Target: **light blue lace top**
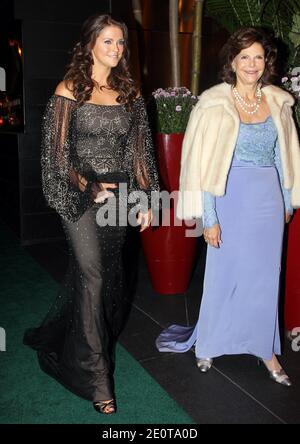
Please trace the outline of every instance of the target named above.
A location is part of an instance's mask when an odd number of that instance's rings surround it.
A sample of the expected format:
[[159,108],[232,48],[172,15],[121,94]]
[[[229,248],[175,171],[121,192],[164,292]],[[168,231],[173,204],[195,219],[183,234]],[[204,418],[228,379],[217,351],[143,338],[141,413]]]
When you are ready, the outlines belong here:
[[[241,161],[260,166],[275,166],[278,172],[286,211],[292,215],[293,209],[291,205],[290,191],[283,187],[283,175],[277,131],[271,115],[263,122],[251,124],[241,123],[232,163],[232,166],[238,165]],[[203,224],[206,229],[218,223],[218,219],[216,211],[216,197],[208,192],[203,192],[203,202],[204,206],[203,219]]]

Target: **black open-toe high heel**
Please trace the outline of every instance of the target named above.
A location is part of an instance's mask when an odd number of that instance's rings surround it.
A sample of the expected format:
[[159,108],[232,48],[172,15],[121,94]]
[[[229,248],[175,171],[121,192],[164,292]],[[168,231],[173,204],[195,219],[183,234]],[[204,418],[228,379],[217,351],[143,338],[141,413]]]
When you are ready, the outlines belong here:
[[108,401],[101,401],[93,402],[93,406],[98,413],[107,414],[107,415],[116,413],[116,406],[115,401],[116,400],[112,399]]

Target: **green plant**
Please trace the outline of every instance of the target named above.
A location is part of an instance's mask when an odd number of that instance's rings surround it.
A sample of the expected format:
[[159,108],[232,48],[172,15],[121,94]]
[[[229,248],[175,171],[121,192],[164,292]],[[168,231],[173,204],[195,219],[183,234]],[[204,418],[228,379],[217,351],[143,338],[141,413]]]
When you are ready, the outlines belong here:
[[206,0],[205,5],[205,13],[214,18],[230,32],[233,32],[243,26],[262,26],[270,29],[274,31],[275,35],[287,44],[289,49],[289,65],[297,67],[300,63],[300,4],[299,0]]
[[185,131],[191,111],[194,106],[198,101],[198,97],[194,95],[185,87],[170,87],[165,89],[160,88],[154,91],[153,94],[156,104],[157,114],[158,132],[165,134],[177,133],[181,133]]
[[297,122],[299,130],[300,128],[300,67],[295,67],[297,68],[290,69],[288,73],[281,79],[282,87],[288,91],[294,96],[295,100],[295,115]]

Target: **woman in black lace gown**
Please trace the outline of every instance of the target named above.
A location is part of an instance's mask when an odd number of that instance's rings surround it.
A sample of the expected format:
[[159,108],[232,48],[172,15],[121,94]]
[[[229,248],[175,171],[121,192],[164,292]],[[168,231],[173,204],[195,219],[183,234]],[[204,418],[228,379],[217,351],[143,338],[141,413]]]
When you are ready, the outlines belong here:
[[[72,60],[64,80],[59,85],[47,105],[43,121],[42,142],[42,167],[43,189],[47,202],[61,216],[70,251],[70,263],[63,289],[40,327],[27,330],[23,342],[38,351],[38,357],[41,368],[74,393],[92,402],[98,412],[110,414],[116,411],[113,389],[113,348],[122,323],[123,292],[121,255],[127,228],[118,218],[120,211],[127,211],[127,198],[123,188],[126,183],[129,193],[145,191],[148,197],[153,190],[159,190],[150,132],[143,99],[139,96],[128,70],[127,27],[106,15],[90,17],[83,25],[80,42],[74,47]],[[151,223],[151,210],[140,207],[136,223],[141,225],[141,232]],[[116,210],[116,222],[105,225],[100,221],[99,212],[105,206],[107,214]]]

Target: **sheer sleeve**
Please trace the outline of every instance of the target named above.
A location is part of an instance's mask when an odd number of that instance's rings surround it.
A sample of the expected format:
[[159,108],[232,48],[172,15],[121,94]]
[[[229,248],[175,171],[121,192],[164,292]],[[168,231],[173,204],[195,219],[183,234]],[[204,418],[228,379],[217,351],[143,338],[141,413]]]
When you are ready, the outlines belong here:
[[54,208],[61,217],[71,222],[77,221],[92,203],[91,192],[91,188],[92,184],[88,183],[84,191],[80,191],[79,186],[79,178],[78,173],[75,168],[74,140],[75,136],[72,126],[72,115],[76,105],[76,102],[61,96],[54,95],[50,99],[46,107],[43,119],[42,130],[42,148],[41,159],[43,191],[47,202],[50,207]]
[[204,191],[203,194],[203,224],[204,228],[210,228],[214,225],[219,223],[216,210],[216,197],[212,194],[208,192]]
[[124,156],[124,166],[129,178],[129,193],[137,194],[142,191],[147,195],[149,207],[149,200],[151,196],[151,192],[158,192],[159,190],[158,176],[151,134],[148,121],[145,103],[142,97],[138,97],[135,101],[131,113],[131,118],[130,127],[127,139]]

